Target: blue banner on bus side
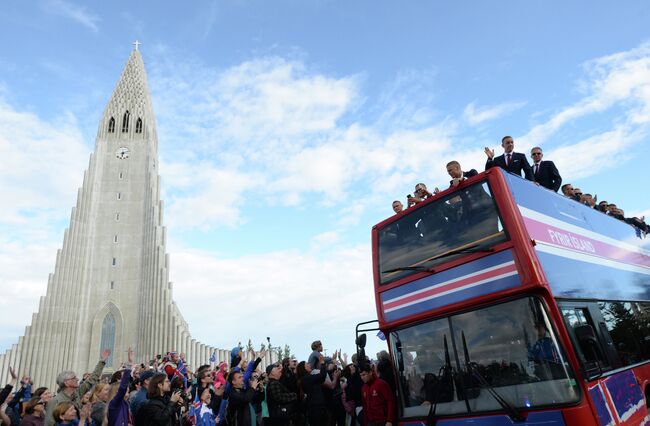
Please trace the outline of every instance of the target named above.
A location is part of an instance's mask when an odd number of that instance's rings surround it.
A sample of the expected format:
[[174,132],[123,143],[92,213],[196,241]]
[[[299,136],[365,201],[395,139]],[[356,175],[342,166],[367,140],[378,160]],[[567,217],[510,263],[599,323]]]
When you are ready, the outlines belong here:
[[511,250],[506,250],[426,277],[381,293],[382,310],[386,321],[392,321],[455,303],[491,293],[515,287],[521,284],[516,268]]
[[562,195],[535,185],[531,182],[509,173],[504,173],[506,179],[516,202],[520,207],[580,228],[597,233],[617,241],[627,242],[635,246],[644,246],[650,249],[650,239],[641,238],[632,226],[579,203]]
[[506,175],[510,188],[522,215],[525,226],[531,238],[535,240],[537,253],[554,295],[560,297],[612,299],[648,299],[650,295],[650,252],[644,248],[650,244],[650,238],[644,238],[630,225],[555,193],[536,186],[532,183],[512,175]]

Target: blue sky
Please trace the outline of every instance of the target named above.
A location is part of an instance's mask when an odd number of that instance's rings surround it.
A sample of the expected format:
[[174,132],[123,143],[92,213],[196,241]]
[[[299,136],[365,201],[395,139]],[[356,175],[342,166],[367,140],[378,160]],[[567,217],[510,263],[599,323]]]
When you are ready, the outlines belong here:
[[[43,294],[95,140],[98,121],[136,39],[140,40],[157,117],[165,215],[175,297],[196,338],[226,348],[249,338],[261,343],[268,334],[275,343],[289,343],[297,356],[307,356],[310,340],[323,338],[326,348],[352,351],[353,325],[374,315],[370,258],[370,227],[390,214],[390,202],[411,192],[416,182],[445,186],[445,163],[456,158],[467,168],[483,169],[483,146],[498,148],[502,135],[513,134],[520,153],[539,143],[547,158],[556,162],[565,180],[638,216],[650,212],[644,184],[648,179],[650,104],[650,5],[646,2],[477,1],[473,2],[287,1],[179,2],[76,2],[66,0],[6,3],[0,20],[0,160],[0,197],[7,201],[0,212],[0,280],[3,289],[0,349],[8,348],[23,331]],[[207,318],[237,319],[216,328]],[[196,310],[201,296],[213,302]]]

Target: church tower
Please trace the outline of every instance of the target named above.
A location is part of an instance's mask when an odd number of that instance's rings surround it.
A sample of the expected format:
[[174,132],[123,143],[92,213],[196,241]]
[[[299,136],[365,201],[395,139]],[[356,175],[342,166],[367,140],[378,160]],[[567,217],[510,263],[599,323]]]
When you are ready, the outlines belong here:
[[186,353],[189,364],[195,367],[208,362],[210,355],[216,350],[218,360],[229,360],[229,351],[216,349],[192,339],[187,325],[172,298],[172,286],[168,279],[169,257],[166,253],[166,231],[163,225],[163,204],[160,198],[156,125],[143,60],[136,44],[100,120],[94,152],[91,156],[68,227],[65,231],[62,248],[57,252],[54,272],[49,276],[46,296],[40,298],[39,307],[25,333],[5,354],[0,355],[0,377],[7,377],[9,366],[13,366],[19,374],[30,373],[36,385],[53,386],[57,373],[70,368],[79,374],[91,370],[99,359],[102,348],[110,348],[112,353],[104,372],[115,371],[125,359],[129,347],[134,349],[137,362],[146,361],[170,350]]

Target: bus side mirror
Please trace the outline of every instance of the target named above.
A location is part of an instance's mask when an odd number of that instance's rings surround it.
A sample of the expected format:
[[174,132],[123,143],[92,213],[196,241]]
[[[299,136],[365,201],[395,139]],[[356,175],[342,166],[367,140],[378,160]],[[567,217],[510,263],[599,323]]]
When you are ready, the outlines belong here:
[[578,340],[581,345],[599,345],[593,327],[590,325],[581,325],[574,328],[575,334]]
[[[597,377],[602,376],[602,371],[601,362],[603,358],[601,354],[597,338],[594,330],[592,326],[587,324],[588,325],[581,325],[574,328],[574,332],[584,356],[586,357],[586,361],[592,362],[596,364],[598,371]],[[596,378],[588,373],[586,375],[590,378]],[[588,369],[585,365],[585,370],[589,370]]]
[[358,347],[362,349],[364,349],[366,345],[367,339],[367,337],[365,333],[363,333],[356,338],[355,342]]

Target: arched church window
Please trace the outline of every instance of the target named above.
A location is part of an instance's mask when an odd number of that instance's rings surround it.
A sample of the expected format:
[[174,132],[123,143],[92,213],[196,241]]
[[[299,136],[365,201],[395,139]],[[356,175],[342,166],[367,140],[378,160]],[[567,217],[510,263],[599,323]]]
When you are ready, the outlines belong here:
[[130,114],[128,110],[124,113],[122,125],[122,132],[124,133],[128,132],[129,128],[129,122]]
[[142,133],[142,119],[140,118],[138,118],[136,122],[136,126],[135,133]]
[[115,121],[114,117],[111,117],[109,121],[108,128],[108,133],[114,133],[115,131]]
[[106,367],[112,366],[113,355],[114,351],[115,342],[116,324],[115,319],[112,313],[108,312],[102,323],[101,341],[100,348],[100,354],[105,349],[110,349],[111,353],[106,363]]

